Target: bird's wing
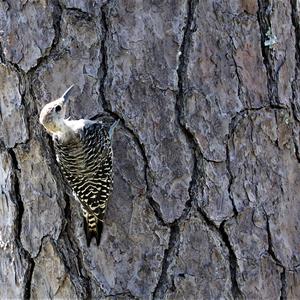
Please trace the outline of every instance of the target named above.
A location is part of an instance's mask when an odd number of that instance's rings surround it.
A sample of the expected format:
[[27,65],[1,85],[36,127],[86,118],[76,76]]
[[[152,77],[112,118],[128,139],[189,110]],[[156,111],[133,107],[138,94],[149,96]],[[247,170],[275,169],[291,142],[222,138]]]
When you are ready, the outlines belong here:
[[80,132],[84,165],[83,170],[82,177],[79,184],[73,187],[76,194],[84,207],[92,214],[102,221],[111,192],[112,188],[112,151],[110,138],[106,128],[105,129],[101,123],[94,123],[84,127],[81,133]]
[[102,123],[92,122],[86,122],[86,124],[76,131],[76,137],[61,145],[58,140],[55,143],[56,153],[58,157],[60,166],[65,177],[79,200],[87,212],[96,216],[99,220],[103,220],[105,210],[112,188],[112,151],[110,138],[108,129],[104,127]]

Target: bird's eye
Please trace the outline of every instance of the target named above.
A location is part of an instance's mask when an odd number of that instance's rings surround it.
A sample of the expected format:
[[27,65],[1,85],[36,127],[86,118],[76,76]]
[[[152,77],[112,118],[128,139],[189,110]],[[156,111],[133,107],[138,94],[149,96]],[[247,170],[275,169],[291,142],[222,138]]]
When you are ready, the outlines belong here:
[[59,105],[55,107],[55,111],[57,112],[61,111],[61,106]]

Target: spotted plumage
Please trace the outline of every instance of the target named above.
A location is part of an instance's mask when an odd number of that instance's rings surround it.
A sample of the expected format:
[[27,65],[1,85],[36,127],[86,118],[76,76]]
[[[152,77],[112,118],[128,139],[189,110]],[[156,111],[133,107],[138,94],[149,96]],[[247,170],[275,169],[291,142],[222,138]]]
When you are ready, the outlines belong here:
[[102,224],[108,200],[110,196],[112,188],[112,150],[109,135],[105,127],[100,123],[93,123],[86,125],[78,131],[74,138],[65,142],[61,142],[58,138],[54,138],[54,145],[56,152],[57,158],[63,174],[67,180],[75,195],[81,204],[85,219],[85,226],[88,244],[94,235],[99,243],[102,229]]
[[98,245],[99,244],[102,231],[104,217],[107,206],[112,190],[113,173],[112,172],[112,153],[111,140],[116,123],[109,129],[100,122],[81,119],[82,120],[74,120],[64,119],[64,113],[61,107],[66,105],[65,96],[46,105],[43,109],[40,116],[40,121],[48,131],[52,134],[57,160],[64,176],[72,189],[77,200],[81,203],[84,219],[84,225],[88,247],[94,236]]

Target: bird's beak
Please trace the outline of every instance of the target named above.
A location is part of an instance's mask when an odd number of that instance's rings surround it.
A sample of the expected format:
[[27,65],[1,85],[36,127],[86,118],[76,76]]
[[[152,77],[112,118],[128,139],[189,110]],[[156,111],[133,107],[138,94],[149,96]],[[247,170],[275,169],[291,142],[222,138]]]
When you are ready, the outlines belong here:
[[65,92],[61,98],[63,99],[63,103],[65,104],[68,100],[71,94],[71,92],[74,87],[74,85],[73,85],[69,87]]

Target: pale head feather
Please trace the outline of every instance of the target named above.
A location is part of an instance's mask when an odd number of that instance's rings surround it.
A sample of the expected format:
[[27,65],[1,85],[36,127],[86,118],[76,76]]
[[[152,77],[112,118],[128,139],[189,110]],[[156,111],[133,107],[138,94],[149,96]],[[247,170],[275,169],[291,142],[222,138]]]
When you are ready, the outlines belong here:
[[65,119],[66,109],[67,103],[71,94],[72,88],[73,90],[74,85],[72,85],[63,95],[62,97],[45,105],[40,114],[40,118],[39,119],[40,123],[44,126],[49,133],[53,134],[57,134],[62,133],[66,130]]

